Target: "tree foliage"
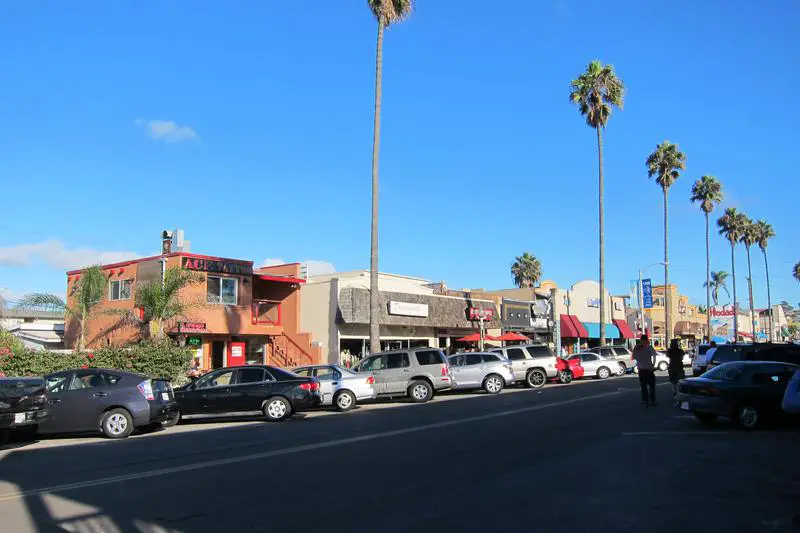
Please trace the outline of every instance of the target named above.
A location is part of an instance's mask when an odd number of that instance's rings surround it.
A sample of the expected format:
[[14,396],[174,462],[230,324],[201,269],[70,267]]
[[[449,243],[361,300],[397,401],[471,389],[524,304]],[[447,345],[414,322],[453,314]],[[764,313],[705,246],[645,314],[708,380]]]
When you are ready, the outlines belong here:
[[413,9],[413,0],[367,0],[368,5],[373,14],[378,22],[387,27],[395,23],[400,22],[409,17]]
[[668,141],[664,141],[649,155],[646,161],[646,165],[648,169],[648,176],[651,178],[655,177],[656,183],[661,186],[664,191],[668,190],[678,178],[681,170],[685,170],[686,155],[679,150],[677,145],[673,144]]
[[710,285],[706,283],[703,284],[704,287],[709,286],[711,287],[712,298],[714,305],[718,305],[719,298],[719,291],[723,289],[730,299],[730,294],[727,287],[726,281],[729,274],[724,271],[718,271],[716,272],[712,271]]
[[711,213],[716,205],[722,202],[724,196],[721,182],[716,177],[707,175],[702,177],[694,183],[692,187],[690,201],[699,204],[702,211],[707,214]]
[[625,88],[622,80],[616,76],[612,65],[603,65],[599,60],[594,60],[588,65],[586,70],[570,83],[570,101],[578,106],[580,114],[585,117],[587,125],[595,129],[605,128],[612,113],[614,106],[623,110]]
[[522,256],[517,256],[514,262],[511,266],[511,272],[516,286],[522,288],[532,288],[536,286],[541,279],[542,273],[542,269],[541,262],[536,257],[526,251]]

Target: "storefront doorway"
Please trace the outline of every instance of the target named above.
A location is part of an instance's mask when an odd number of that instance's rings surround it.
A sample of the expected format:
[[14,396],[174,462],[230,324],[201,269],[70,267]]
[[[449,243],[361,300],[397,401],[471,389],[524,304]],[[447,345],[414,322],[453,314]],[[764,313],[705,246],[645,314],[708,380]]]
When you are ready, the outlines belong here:
[[212,369],[222,368],[225,364],[225,341],[212,341],[211,346],[211,355]]

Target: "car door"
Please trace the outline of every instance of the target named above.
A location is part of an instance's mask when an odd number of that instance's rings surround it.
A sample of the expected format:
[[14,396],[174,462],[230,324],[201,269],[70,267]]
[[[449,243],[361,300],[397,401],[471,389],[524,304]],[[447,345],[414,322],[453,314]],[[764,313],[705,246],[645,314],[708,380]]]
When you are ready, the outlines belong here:
[[530,365],[523,348],[511,347],[505,349],[507,359],[511,360],[515,379],[518,380],[523,380],[526,376],[527,370]]
[[465,378],[462,375],[464,368],[464,354],[460,354],[458,355],[454,355],[448,358],[451,376],[456,386],[461,386],[465,382]]
[[264,389],[269,386],[267,382],[272,380],[270,375],[267,380],[267,375],[264,369],[259,367],[248,367],[244,366],[237,369],[234,376],[235,382],[229,387],[230,391],[229,405],[228,409],[232,412],[249,412],[260,411],[262,402],[268,395]]
[[233,379],[235,369],[224,369],[208,374],[196,382],[195,392],[200,396],[197,400],[198,406],[196,414],[219,414],[233,411],[234,402],[231,396]]
[[62,432],[77,432],[95,430],[99,428],[100,417],[105,409],[109,392],[108,385],[99,370],[90,369],[52,375],[47,377],[49,413],[41,429],[45,432],[55,433]]
[[385,356],[381,355],[376,355],[365,358],[355,368],[356,372],[374,376],[374,389],[377,394],[386,394],[386,378],[383,373],[385,370]]
[[468,353],[464,355],[465,361],[463,375],[465,382],[471,385],[481,385],[486,366],[480,353]]
[[388,394],[405,393],[411,377],[411,364],[408,352],[394,352],[385,355],[386,369],[382,371],[384,375],[385,389]]
[[580,353],[581,363],[587,375],[594,375],[596,374],[601,362],[600,358],[597,354],[591,353],[585,353],[581,354]]
[[339,389],[341,385],[341,373],[336,369],[330,366],[321,366],[313,369],[313,375],[318,379],[320,386],[320,391],[323,404],[332,404],[333,397]]
[[786,365],[777,363],[766,363],[757,365],[752,374],[748,400],[754,403],[769,412],[779,411],[786,388],[793,374]]

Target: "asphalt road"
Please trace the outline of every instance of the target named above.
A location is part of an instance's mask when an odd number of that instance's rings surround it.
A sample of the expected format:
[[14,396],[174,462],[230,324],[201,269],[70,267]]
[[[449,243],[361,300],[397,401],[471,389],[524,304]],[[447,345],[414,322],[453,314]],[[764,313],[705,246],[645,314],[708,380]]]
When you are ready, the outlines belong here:
[[427,405],[381,403],[344,414],[314,413],[278,424],[258,422],[197,423],[114,442],[91,438],[50,439],[0,452],[0,533],[67,531],[115,533],[276,532],[534,532],[643,532],[709,531],[746,532],[800,531],[800,465],[797,460],[798,432],[794,427],[743,434],[724,422],[710,430],[670,406],[667,386],[658,387],[663,401],[652,409],[640,405],[636,377],[507,392],[495,397],[478,394],[443,395]]

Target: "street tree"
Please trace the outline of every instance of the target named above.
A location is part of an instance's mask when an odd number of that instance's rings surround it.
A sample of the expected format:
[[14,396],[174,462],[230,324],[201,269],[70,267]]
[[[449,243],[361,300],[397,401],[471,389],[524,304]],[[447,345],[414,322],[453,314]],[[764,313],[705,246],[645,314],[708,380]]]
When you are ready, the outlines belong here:
[[734,322],[734,339],[738,339],[738,303],[736,285],[735,256],[735,246],[741,239],[743,228],[746,222],[747,218],[745,214],[738,212],[737,208],[727,208],[724,213],[717,221],[717,225],[719,229],[719,234],[725,237],[729,242],[731,249],[731,264],[732,270],[731,274],[733,294]]
[[65,306],[67,315],[78,322],[80,331],[77,346],[78,351],[84,350],[86,343],[86,321],[94,311],[97,305],[105,298],[108,281],[100,265],[96,265],[86,268],[77,275],[78,279],[72,286],[71,293],[72,304]]
[[[705,216],[706,269],[706,281],[704,285],[706,288],[706,309],[710,306],[711,279],[710,262],[710,214],[714,209],[723,199],[722,183],[715,177],[706,175],[703,176],[693,184],[691,194],[691,203],[698,203]],[[710,313],[707,313],[707,330],[710,340],[711,324]]]
[[756,241],[763,254],[766,278],[767,295],[768,303],[769,337],[770,342],[772,342],[774,333],[773,312],[771,302],[771,287],[768,264],[767,251],[768,241],[775,237],[775,232],[770,224],[763,220],[756,221]]
[[511,272],[516,286],[522,288],[532,288],[536,286],[541,279],[542,273],[541,261],[527,251],[521,256],[517,256],[514,262],[511,266]]
[[[710,274],[710,281],[705,283],[704,286],[710,290],[712,299],[715,306],[717,306],[719,301],[719,293],[720,289],[724,290],[730,300],[730,294],[727,288],[726,282],[728,277],[728,273],[724,271],[712,271]],[[708,331],[710,332],[710,327]]]
[[753,340],[756,341],[756,319],[754,303],[752,277],[751,258],[750,250],[753,245],[757,243],[758,231],[756,224],[750,218],[746,218],[742,230],[742,234],[740,238],[740,242],[745,245],[748,269],[748,283],[749,303]]

